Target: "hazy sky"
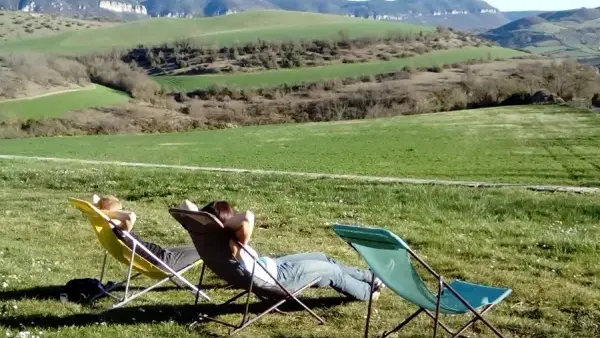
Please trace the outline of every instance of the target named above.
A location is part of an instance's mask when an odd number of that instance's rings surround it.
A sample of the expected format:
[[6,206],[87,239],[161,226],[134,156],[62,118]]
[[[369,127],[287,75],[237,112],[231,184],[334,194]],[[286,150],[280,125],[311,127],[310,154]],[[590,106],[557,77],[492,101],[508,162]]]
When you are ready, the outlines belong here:
[[600,7],[600,0],[485,0],[491,5],[503,11],[537,10],[561,10],[578,8],[583,7]]

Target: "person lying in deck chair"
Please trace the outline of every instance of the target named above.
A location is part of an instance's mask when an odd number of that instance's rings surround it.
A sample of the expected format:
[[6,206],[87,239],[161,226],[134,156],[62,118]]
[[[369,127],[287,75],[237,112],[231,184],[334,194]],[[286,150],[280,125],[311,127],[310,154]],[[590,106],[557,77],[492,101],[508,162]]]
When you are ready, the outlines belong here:
[[[307,281],[320,277],[322,278],[314,287],[324,287],[329,286],[340,293],[358,300],[368,301],[371,293],[371,283],[373,276],[369,270],[346,266],[321,252],[311,252],[294,254],[276,258],[266,257],[260,257],[248,244],[254,228],[255,216],[251,211],[246,211],[237,213],[227,201],[214,201],[209,203],[201,209],[187,199],[180,207],[192,211],[200,211],[209,213],[219,219],[225,228],[231,229],[236,236],[230,240],[230,248],[234,257],[238,260],[247,271],[251,270],[254,262],[253,257],[240,247],[238,241],[246,247],[266,268],[285,288],[294,289]],[[257,264],[255,274],[259,278],[274,284],[274,282],[267,272]],[[373,288],[373,300],[378,299],[384,284],[376,277]]]
[[[189,245],[174,247],[164,247],[155,243],[149,242],[142,239],[135,233],[131,231],[136,220],[136,214],[131,211],[127,211],[123,210],[123,206],[120,200],[114,196],[110,195],[101,197],[93,195],[93,204],[99,209],[112,219],[115,224],[122,230],[130,233],[132,237],[138,241],[161,260],[174,270],[179,270],[193,263],[199,259],[199,255],[193,245]],[[130,249],[133,245],[130,240],[116,231],[115,233]],[[154,263],[154,259],[141,250],[139,254],[149,261]]]

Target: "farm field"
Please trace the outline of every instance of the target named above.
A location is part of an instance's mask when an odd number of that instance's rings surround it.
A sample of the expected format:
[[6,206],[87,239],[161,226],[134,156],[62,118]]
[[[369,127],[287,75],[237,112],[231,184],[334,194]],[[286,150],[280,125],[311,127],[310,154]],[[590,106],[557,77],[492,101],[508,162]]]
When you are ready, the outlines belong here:
[[166,88],[173,91],[192,91],[198,89],[204,89],[214,85],[232,86],[241,88],[264,87],[275,86],[285,84],[298,84],[304,82],[314,82],[327,79],[353,77],[378,74],[399,71],[405,66],[414,67],[427,67],[445,64],[461,62],[476,59],[506,59],[526,55],[524,52],[498,47],[463,47],[465,48],[436,51],[412,57],[397,59],[390,61],[380,61],[365,63],[337,64],[326,66],[276,70],[257,72],[221,75],[161,76],[153,77]]
[[67,112],[74,110],[96,107],[107,107],[126,103],[129,99],[129,96],[122,92],[98,85],[91,89],[85,89],[39,97],[5,101],[0,101],[0,117],[36,118],[47,117],[61,117]]
[[[41,337],[201,337],[226,335],[226,330],[213,324],[202,325],[195,331],[185,329],[196,313],[208,309],[206,302],[194,308],[192,295],[166,287],[150,293],[124,308],[104,313],[72,303],[62,304],[58,299],[59,287],[72,278],[98,277],[102,251],[86,219],[66,202],[68,197],[88,198],[94,192],[115,194],[126,200],[125,206],[139,215],[135,230],[143,237],[162,244],[191,243],[187,234],[167,213],[167,208],[186,198],[202,203],[217,198],[232,200],[238,209],[251,208],[257,215],[257,228],[253,236],[253,245],[261,254],[274,256],[305,251],[322,251],[348,264],[364,266],[358,255],[332,233],[333,223],[360,224],[387,228],[401,236],[437,270],[447,277],[513,288],[513,294],[487,316],[502,332],[511,337],[597,337],[600,318],[600,268],[597,263],[600,238],[600,199],[599,195],[550,194],[504,188],[495,190],[466,188],[431,187],[241,174],[220,174],[158,169],[68,165],[0,160],[0,222],[11,227],[0,227],[0,297],[1,304],[0,331],[10,338],[26,332]],[[367,305],[362,302],[349,302],[330,288],[305,292],[305,302],[327,321],[326,325],[318,326],[307,316],[291,307],[292,315],[269,314],[238,337],[361,337]],[[374,336],[416,310],[386,288],[375,306],[371,329]],[[233,292],[209,272],[206,291],[217,303],[231,296]],[[406,326],[403,336],[430,337],[432,321],[422,318]],[[124,266],[109,260],[107,280],[119,280],[125,272]],[[240,307],[235,307],[220,319],[239,320]],[[476,337],[494,337],[485,327],[476,325]],[[467,317],[443,318],[450,325],[457,327]],[[194,281],[199,274],[198,269],[187,276]]]
[[46,52],[61,54],[77,54],[134,47],[140,44],[158,44],[174,40],[189,39],[198,44],[231,45],[237,43],[256,42],[259,37],[263,40],[291,40],[329,38],[338,37],[340,31],[346,32],[349,37],[368,36],[383,36],[392,32],[410,32],[431,31],[435,28],[398,23],[359,19],[342,16],[299,12],[275,11],[252,11],[238,14],[208,18],[186,19],[160,18],[136,21],[105,28],[60,34],[43,38],[36,38],[0,43],[0,52],[21,52],[25,51]]
[[558,106],[511,106],[445,113],[326,123],[295,124],[169,134],[94,136],[0,140],[1,153],[6,154],[168,164],[327,173],[472,180],[512,183],[548,183],[590,186],[600,186],[600,153],[596,143],[600,135],[600,116],[593,112]]

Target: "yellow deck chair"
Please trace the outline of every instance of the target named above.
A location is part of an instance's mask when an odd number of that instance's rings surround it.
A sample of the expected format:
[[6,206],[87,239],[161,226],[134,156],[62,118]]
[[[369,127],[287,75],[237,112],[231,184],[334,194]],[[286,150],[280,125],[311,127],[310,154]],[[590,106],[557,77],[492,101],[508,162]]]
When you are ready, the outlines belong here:
[[[109,217],[87,201],[73,198],[69,198],[69,202],[89,218],[93,229],[105,251],[100,277],[101,282],[103,279],[107,262],[107,258],[109,254],[115,259],[128,266],[126,279],[109,287],[107,291],[108,295],[118,300],[112,305],[112,309],[120,307],[159,286],[169,280],[178,279],[194,293],[197,301],[200,296],[210,302],[210,298],[181,275],[201,263],[201,259],[178,271],[172,269],[141,244],[127,232],[123,230],[123,236],[127,236],[133,242],[133,250],[128,247],[123,241],[121,241],[113,231],[115,225]],[[142,275],[143,275],[159,282],[136,293],[129,294],[130,281]],[[109,292],[123,285],[125,285],[125,291],[124,296],[120,298]],[[147,254],[158,262],[161,267],[157,266],[146,259],[138,253],[143,250]],[[136,274],[132,275],[132,270],[136,270]]]

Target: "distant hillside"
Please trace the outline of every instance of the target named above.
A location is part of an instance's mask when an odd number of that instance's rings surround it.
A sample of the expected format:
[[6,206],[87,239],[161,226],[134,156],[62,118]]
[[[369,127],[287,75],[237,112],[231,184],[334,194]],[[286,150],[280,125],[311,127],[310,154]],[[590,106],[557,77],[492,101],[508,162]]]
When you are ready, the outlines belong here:
[[528,17],[540,15],[539,14],[545,13],[545,11],[508,11],[506,12],[502,12],[502,13],[508,20],[512,22],[513,21]]
[[524,49],[539,54],[551,56],[572,56],[582,58],[600,55],[600,8],[583,8],[565,11],[547,12],[517,20],[496,29],[489,31],[481,36],[496,41],[503,46],[507,47]]
[[165,17],[195,17],[224,15],[242,11],[272,9],[276,9],[345,15],[378,20],[391,20],[430,25],[440,25],[462,29],[488,29],[498,27],[510,21],[503,14],[483,0],[420,0],[402,1],[380,0],[34,0],[0,0],[0,8],[29,12],[57,13],[68,16],[77,15],[86,17],[93,16],[101,16],[125,18],[136,18],[140,16]]
[[488,29],[499,27],[509,22],[504,15],[504,13],[466,13],[468,14],[453,15],[420,17],[412,16],[405,18],[404,21],[409,23],[423,25],[437,26],[450,27],[454,29],[471,32],[475,34],[487,31]]

